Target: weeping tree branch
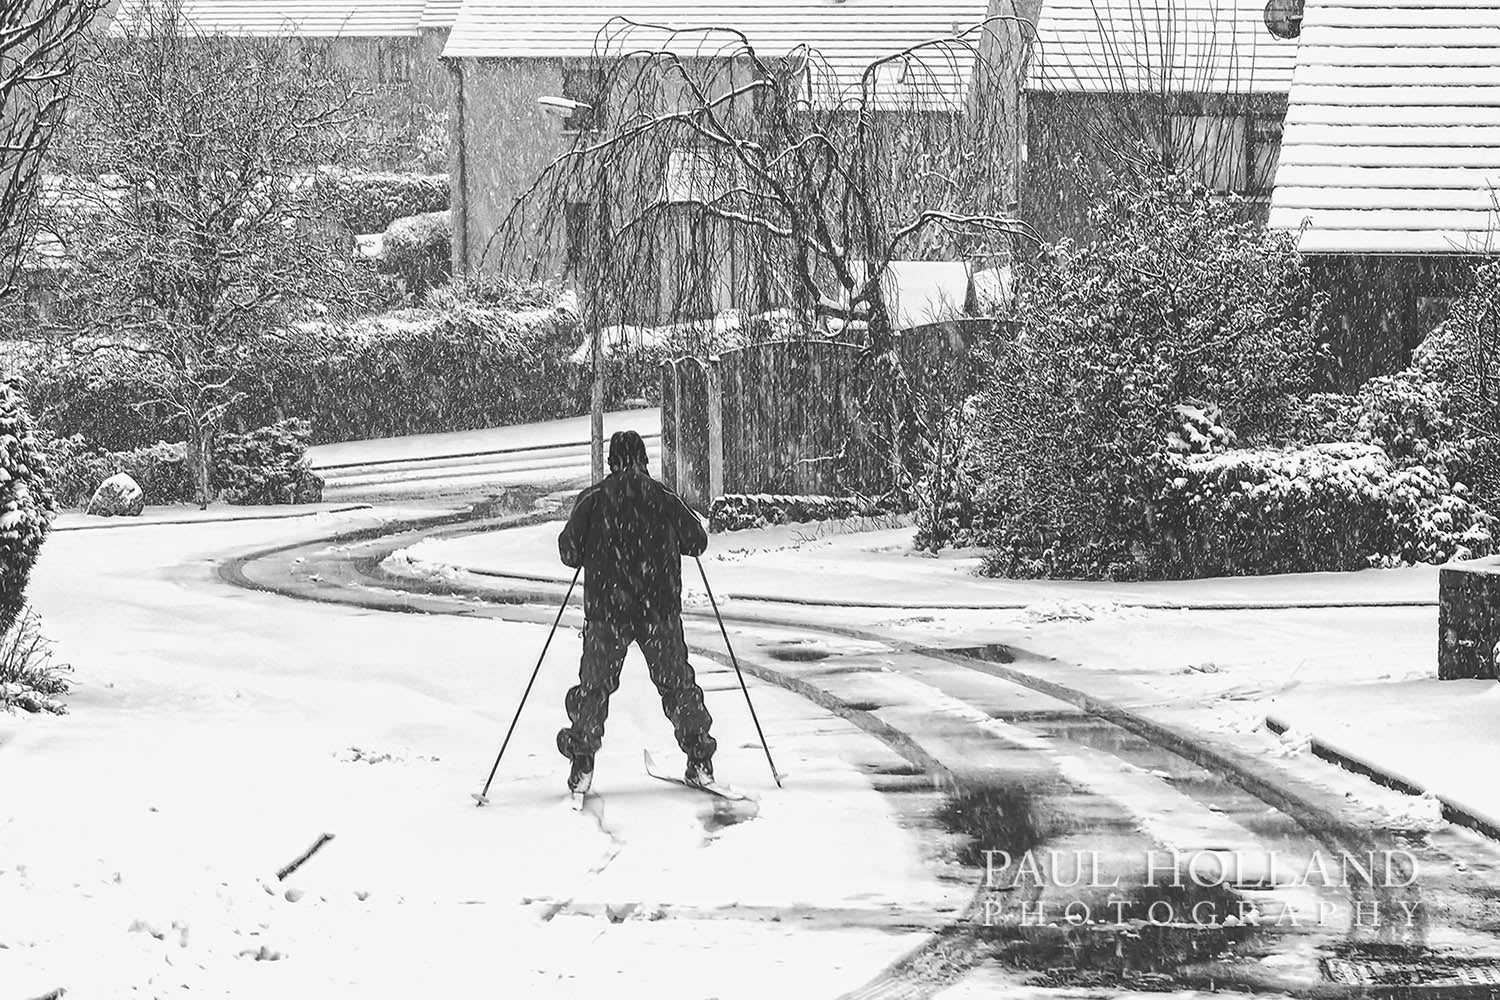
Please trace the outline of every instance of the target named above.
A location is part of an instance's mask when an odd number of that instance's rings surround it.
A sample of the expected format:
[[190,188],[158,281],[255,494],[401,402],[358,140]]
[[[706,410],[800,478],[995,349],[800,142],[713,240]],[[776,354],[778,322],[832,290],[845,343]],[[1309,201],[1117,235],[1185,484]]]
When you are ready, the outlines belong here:
[[[563,95],[588,106],[590,125],[520,195],[488,239],[477,263],[482,270],[525,280],[569,275],[583,284],[606,327],[648,327],[670,332],[669,351],[714,353],[756,338],[835,338],[864,348],[869,385],[860,437],[887,458],[893,482],[911,478],[900,470],[925,423],[900,359],[891,278],[894,261],[1002,261],[1036,236],[1015,214],[1020,88],[1035,29],[1019,17],[996,15],[948,37],[921,42],[851,67],[804,45],[783,53],[762,52],[733,25],[664,26],[614,18],[598,34],[592,55],[564,75],[587,83],[587,90]],[[730,312],[760,322],[719,323]]]
[[8,0],[0,6],[0,300],[15,290],[18,274],[37,243],[37,205],[43,163],[70,96],[79,40],[104,0]]

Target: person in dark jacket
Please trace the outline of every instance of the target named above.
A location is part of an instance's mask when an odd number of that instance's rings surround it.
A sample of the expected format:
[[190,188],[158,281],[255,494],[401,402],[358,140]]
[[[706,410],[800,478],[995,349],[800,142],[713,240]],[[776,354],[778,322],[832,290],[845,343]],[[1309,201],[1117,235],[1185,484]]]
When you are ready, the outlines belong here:
[[713,782],[712,759],[717,744],[709,733],[712,720],[688,659],[681,618],[681,558],[700,555],[707,547],[707,536],[698,519],[676,494],[649,476],[645,444],[637,432],[623,431],[612,435],[608,455],[610,475],[581,493],[558,540],[561,561],[570,568],[585,567],[585,629],[579,683],[568,691],[564,704],[571,724],[558,733],[557,748],[572,761],[568,785],[575,793],[589,790],[595,756],[601,745],[609,698],[617,689],[625,655],[632,641],[640,647],[679,745],[688,758],[686,780],[697,785]]

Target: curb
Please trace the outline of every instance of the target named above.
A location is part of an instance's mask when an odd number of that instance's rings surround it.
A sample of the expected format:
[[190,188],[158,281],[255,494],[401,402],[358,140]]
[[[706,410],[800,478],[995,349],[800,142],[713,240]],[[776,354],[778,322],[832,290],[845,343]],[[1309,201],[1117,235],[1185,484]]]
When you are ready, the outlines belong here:
[[[1134,610],[1219,612],[1238,611],[1315,610],[1414,608],[1438,607],[1438,600],[1410,601],[1313,601],[1291,602],[1205,602],[1193,603],[1140,601],[1110,602],[1121,608]],[[1021,611],[1034,606],[1036,602],[976,603],[913,603],[845,600],[726,592],[720,596],[726,600],[822,608],[920,611],[939,610],[972,611]],[[422,560],[413,561],[436,569],[457,571],[492,579],[566,586],[569,578],[465,566]]]
[[[398,465],[410,465],[463,459],[513,455],[536,452],[556,451],[571,448],[589,447],[591,442],[584,440],[525,446],[516,446],[464,452],[339,462],[322,465],[310,465],[313,471],[319,473],[359,468],[375,468]],[[653,442],[660,442],[661,434],[642,434],[642,438],[649,445]]]
[[139,520],[116,518],[109,518],[104,523],[71,525],[50,528],[50,532],[72,532],[179,525],[217,524],[240,522],[290,519],[316,516],[322,514],[336,514],[375,508],[372,504],[358,503],[326,509],[277,513],[217,516],[197,518],[182,518]]
[[[1309,748],[1315,757],[1388,788],[1415,797],[1430,795],[1438,800],[1444,820],[1500,842],[1500,818],[1491,817],[1448,796],[1431,792],[1397,773],[1315,737],[1309,737]],[[1268,713],[1264,720],[1264,727],[1274,735],[1280,736],[1293,729],[1285,720]]]

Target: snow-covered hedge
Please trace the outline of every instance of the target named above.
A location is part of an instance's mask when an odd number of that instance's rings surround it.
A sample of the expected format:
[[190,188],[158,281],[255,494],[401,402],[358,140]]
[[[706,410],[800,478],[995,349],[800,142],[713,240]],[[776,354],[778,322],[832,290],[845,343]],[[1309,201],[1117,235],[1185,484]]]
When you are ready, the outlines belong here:
[[290,419],[243,434],[222,434],[216,441],[213,466],[213,484],[227,504],[254,505],[315,503],[321,499],[323,482],[307,465],[306,456],[311,429],[305,420]]
[[450,193],[447,174],[371,173],[340,172],[323,174],[318,180],[320,197],[332,204],[341,221],[357,234],[382,232],[397,219],[431,212],[444,211],[449,207]]
[[118,473],[126,473],[142,488],[145,503],[155,505],[189,502],[194,495],[184,444],[161,441],[143,447],[121,451],[109,451],[92,446],[79,434],[50,441],[47,446],[56,478],[55,490],[58,504],[66,508],[84,508],[102,482]]
[[[288,418],[302,418],[310,423],[313,443],[471,429],[578,415],[588,411],[591,372],[568,360],[580,337],[575,308],[552,290],[444,287],[432,288],[421,307],[396,310],[349,323],[309,322],[264,341],[264,350],[249,358],[237,379],[240,395],[222,419],[231,428],[266,427]],[[90,449],[127,452],[164,438],[181,437],[182,429],[156,411],[149,401],[160,397],[140,363],[121,357],[32,353],[23,359],[38,405],[39,421],[55,436],[83,435]],[[661,351],[647,348],[609,358],[607,406],[618,407],[631,398],[659,399]]]
[[1166,461],[1166,481],[1149,514],[1158,541],[1146,553],[1155,576],[1188,577],[1344,570],[1402,563],[1435,562],[1489,555],[1494,546],[1495,519],[1472,504],[1466,487],[1420,465],[1400,467],[1381,448],[1369,444],[1339,443],[1287,449],[1238,449],[1220,453],[1173,456]]
[[796,523],[878,516],[893,513],[891,508],[880,501],[860,498],[813,495],[732,494],[718,497],[711,502],[709,513],[709,530],[713,532],[729,531],[763,527],[776,524]]
[[33,432],[32,422],[24,403],[18,382],[7,375],[0,383],[0,635],[8,633],[25,607],[25,591],[31,571],[55,510],[50,465]]
[[422,294],[430,287],[446,280],[452,272],[452,232],[450,212],[446,210],[397,219],[385,230],[380,259],[381,270],[401,275],[409,293]]

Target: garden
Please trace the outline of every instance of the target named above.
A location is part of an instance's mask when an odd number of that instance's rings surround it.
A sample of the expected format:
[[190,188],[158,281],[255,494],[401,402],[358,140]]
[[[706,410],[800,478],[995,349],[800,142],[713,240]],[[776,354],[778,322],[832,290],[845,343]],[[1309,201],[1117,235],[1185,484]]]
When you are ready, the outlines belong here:
[[985,572],[999,576],[1135,580],[1339,570],[1480,557],[1492,553],[1500,500],[1493,379],[1495,266],[1480,269],[1446,321],[1428,335],[1404,370],[1369,381],[1352,394],[1322,392],[1337,361],[1323,348],[1321,299],[1291,235],[1236,219],[1236,206],[1178,179],[1163,177],[1143,188],[1120,188],[1095,198],[1092,213],[1101,238],[1087,245],[1046,245],[1025,265],[1016,303],[1016,335],[983,343],[973,360],[968,391],[946,414],[957,459],[940,494],[930,490],[919,513],[921,547],[973,546],[985,551]]
[[[432,121],[405,122],[406,141],[371,145],[369,94],[325,68],[310,67],[282,39],[203,36],[165,4],[120,39],[79,38],[91,56],[77,65],[65,120],[51,132],[39,169],[34,217],[35,249],[23,260],[4,315],[4,365],[24,390],[37,436],[51,459],[57,505],[87,508],[104,481],[123,473],[134,483],[123,507],[98,503],[96,510],[133,512],[145,503],[300,503],[318,500],[321,485],[302,457],[308,444],[483,427],[583,413],[588,405],[588,375],[568,360],[581,339],[576,308],[556,284],[451,281],[448,176],[433,172]],[[614,362],[616,398],[654,393],[655,372],[639,358]]]

